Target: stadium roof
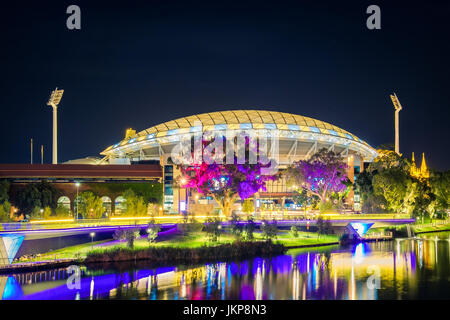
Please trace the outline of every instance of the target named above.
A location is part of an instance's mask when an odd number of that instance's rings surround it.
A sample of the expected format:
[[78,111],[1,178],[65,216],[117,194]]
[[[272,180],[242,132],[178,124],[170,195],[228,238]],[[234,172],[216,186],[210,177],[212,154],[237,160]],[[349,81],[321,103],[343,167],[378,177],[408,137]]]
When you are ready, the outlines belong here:
[[283,130],[295,132],[300,132],[331,136],[337,138],[342,138],[354,142],[360,143],[366,147],[373,149],[366,142],[349,132],[326,122],[303,116],[283,112],[256,110],[231,110],[229,111],[222,111],[193,115],[165,122],[141,131],[131,137],[129,137],[103,151],[102,155],[109,155],[113,153],[126,151],[128,145],[134,145],[146,141],[153,141],[167,137],[200,131],[250,129]]

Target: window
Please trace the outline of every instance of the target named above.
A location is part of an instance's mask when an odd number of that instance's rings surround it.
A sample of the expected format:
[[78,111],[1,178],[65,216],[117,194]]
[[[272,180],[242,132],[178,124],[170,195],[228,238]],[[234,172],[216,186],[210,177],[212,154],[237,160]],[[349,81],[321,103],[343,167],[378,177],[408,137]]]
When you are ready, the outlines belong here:
[[320,129],[316,127],[311,126],[309,127],[311,131],[311,132],[320,133],[321,133]]
[[195,126],[190,128],[190,132],[200,132],[202,130],[202,126]]
[[168,130],[166,135],[168,136],[176,134],[178,131],[178,129],[171,129],[173,130]]
[[300,129],[298,125],[290,124],[288,124],[288,126],[289,130],[298,131],[300,131]]
[[277,128],[276,124],[272,123],[265,123],[265,128],[268,129],[277,129]]
[[337,132],[333,130],[329,129],[328,130],[330,134],[335,136],[339,136]]
[[217,124],[219,125],[215,125],[215,130],[225,130],[227,129],[227,125],[225,124]]

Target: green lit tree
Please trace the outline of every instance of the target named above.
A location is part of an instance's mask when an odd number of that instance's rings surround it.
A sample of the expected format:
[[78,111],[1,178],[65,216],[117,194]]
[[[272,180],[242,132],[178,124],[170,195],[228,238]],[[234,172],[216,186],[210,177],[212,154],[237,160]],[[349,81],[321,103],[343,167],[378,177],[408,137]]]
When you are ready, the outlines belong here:
[[105,210],[102,199],[95,194],[91,191],[85,191],[80,194],[80,204],[79,213],[86,219],[97,219],[101,218]]
[[123,215],[126,216],[146,216],[147,214],[147,205],[145,202],[143,197],[136,194],[132,189],[129,189],[124,192],[123,196],[125,200],[125,209]]
[[116,229],[115,234],[114,232],[113,238],[116,240],[126,240],[127,242],[127,246],[130,248],[134,248],[134,244],[136,239],[139,239],[140,235],[140,232],[138,228],[134,228],[132,229]]

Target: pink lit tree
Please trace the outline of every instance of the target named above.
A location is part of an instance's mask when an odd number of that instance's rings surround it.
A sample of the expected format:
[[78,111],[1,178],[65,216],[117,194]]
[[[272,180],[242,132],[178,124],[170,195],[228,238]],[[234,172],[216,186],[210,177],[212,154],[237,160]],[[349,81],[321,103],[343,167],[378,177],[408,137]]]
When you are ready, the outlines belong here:
[[295,162],[287,169],[286,174],[288,183],[302,189],[307,191],[308,194],[318,196],[321,202],[325,202],[334,194],[343,195],[348,189],[351,183],[347,176],[347,166],[340,156],[332,151],[328,151],[325,149],[321,149],[309,159]]
[[[250,156],[249,153],[256,152],[258,147],[251,147],[247,138],[244,148],[245,148],[245,162],[238,161],[238,151],[234,152],[233,161],[226,161],[225,157],[220,161],[210,164],[204,162],[194,163],[189,166],[180,166],[181,175],[178,179],[179,183],[183,181],[182,186],[196,190],[199,193],[207,196],[211,196],[218,204],[222,210],[223,214],[227,216],[231,215],[231,209],[238,196],[243,200],[250,198],[257,192],[266,190],[266,182],[270,180],[276,180],[279,174],[262,174],[263,168],[268,168],[272,164],[269,162],[264,166],[259,160],[256,164],[249,163]],[[213,141],[203,141],[203,148],[206,148]]]

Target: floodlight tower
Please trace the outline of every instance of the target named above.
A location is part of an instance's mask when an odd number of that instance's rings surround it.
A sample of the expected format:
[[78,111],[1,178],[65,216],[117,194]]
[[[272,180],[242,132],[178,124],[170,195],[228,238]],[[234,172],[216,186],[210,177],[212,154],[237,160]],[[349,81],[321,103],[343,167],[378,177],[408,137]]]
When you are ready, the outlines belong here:
[[401,155],[399,151],[399,113],[402,109],[402,107],[398,98],[394,92],[394,95],[390,95],[390,97],[394,105],[395,111],[395,152],[399,155]]
[[48,102],[47,101],[47,105],[52,107],[53,111],[53,150],[52,161],[53,165],[58,163],[57,158],[57,107],[59,104],[61,100],[64,90],[58,90],[58,88],[57,88],[53,91],[52,92]]

